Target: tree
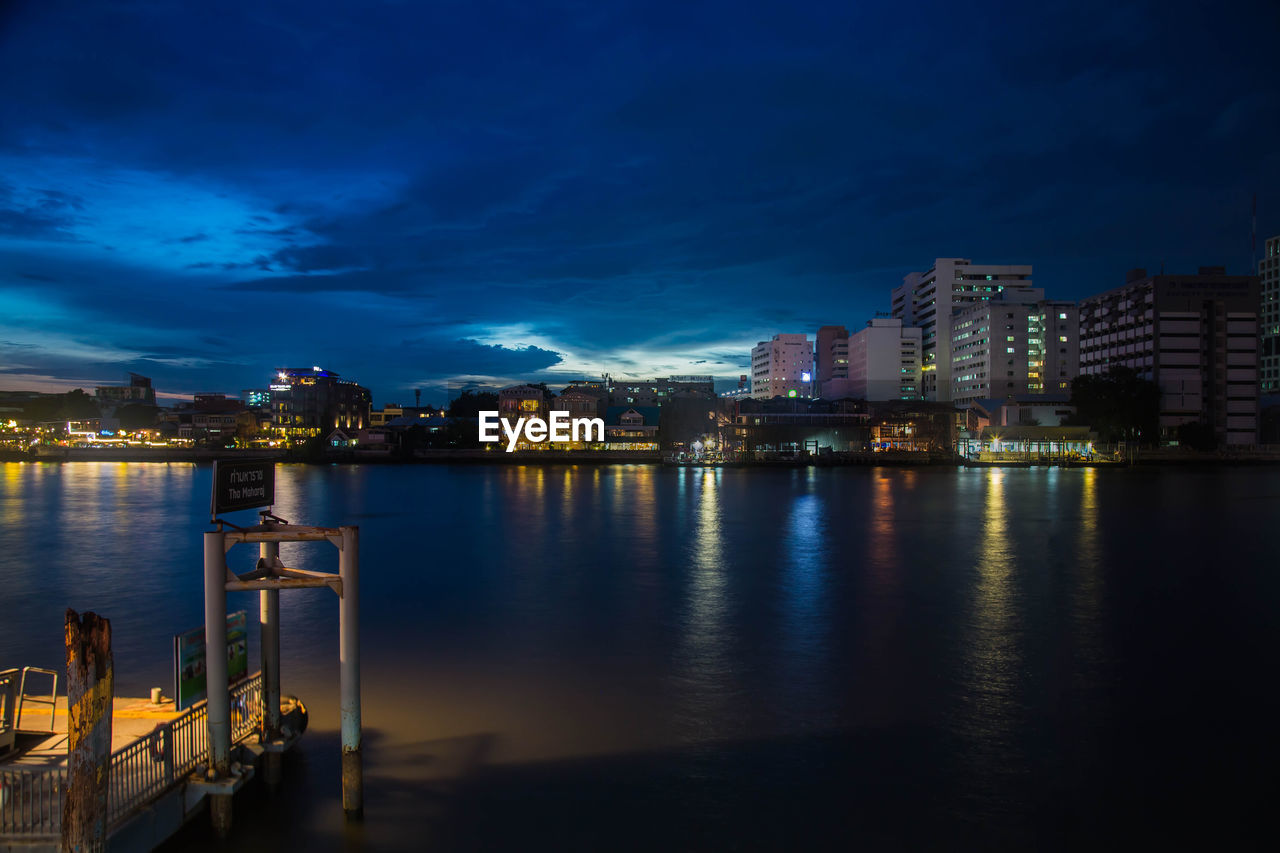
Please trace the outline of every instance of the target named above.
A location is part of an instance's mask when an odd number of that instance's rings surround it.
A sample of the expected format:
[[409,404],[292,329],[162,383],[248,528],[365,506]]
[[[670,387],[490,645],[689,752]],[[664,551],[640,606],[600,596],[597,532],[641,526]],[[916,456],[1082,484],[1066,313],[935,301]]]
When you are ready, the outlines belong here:
[[128,430],[146,429],[155,426],[159,411],[159,407],[143,404],[129,404],[118,409],[116,413],[121,429]]
[[1156,384],[1143,378],[1132,368],[1116,365],[1106,374],[1082,375],[1073,380],[1070,404],[1076,408],[1076,413],[1067,421],[1074,425],[1087,425],[1097,432],[1102,442],[1135,441],[1147,444],[1158,443],[1160,391]]
[[1189,422],[1178,425],[1176,434],[1179,445],[1186,446],[1199,451],[1213,451],[1217,449],[1217,436],[1213,428],[1209,425],[1196,422]]
[[478,418],[479,411],[494,411],[498,409],[499,398],[495,392],[477,392],[467,389],[450,403],[448,409],[448,416],[452,418]]

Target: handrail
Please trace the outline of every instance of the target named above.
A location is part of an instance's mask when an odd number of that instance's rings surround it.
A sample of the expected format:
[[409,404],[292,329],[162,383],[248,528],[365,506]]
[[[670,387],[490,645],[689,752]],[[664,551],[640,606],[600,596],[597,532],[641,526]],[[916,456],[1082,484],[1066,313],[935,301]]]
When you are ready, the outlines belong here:
[[[206,703],[201,702],[173,719],[159,723],[152,732],[111,754],[108,775],[108,826],[114,828],[131,816],[138,807],[157,798],[180,783],[209,758]],[[37,768],[11,765],[0,769],[0,837],[55,838],[60,836],[63,799],[67,783],[67,768],[63,766]],[[231,687],[232,742],[241,742],[260,730],[262,718],[262,677],[260,671]]]
[[[27,701],[38,704],[48,704],[50,714],[49,731],[53,730],[56,713],[58,673],[56,671],[37,667],[28,666],[23,668],[18,694],[18,707],[15,713],[15,727],[20,728],[22,711]],[[28,698],[26,691],[26,681],[29,673],[34,673],[51,676],[52,684],[48,700],[41,698]]]

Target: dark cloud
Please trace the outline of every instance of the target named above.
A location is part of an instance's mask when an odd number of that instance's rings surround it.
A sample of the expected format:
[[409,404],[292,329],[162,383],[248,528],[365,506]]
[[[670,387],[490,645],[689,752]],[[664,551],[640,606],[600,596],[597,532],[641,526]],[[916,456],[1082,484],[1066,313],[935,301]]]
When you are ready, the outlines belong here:
[[[624,350],[696,363],[745,364],[747,347],[772,331],[803,331],[832,321],[854,327],[886,306],[889,288],[939,255],[1035,264],[1037,283],[1069,299],[1112,285],[1132,265],[1224,263],[1238,270],[1248,259],[1248,200],[1258,192],[1260,232],[1280,231],[1280,163],[1275,4],[951,3],[683,4],[372,3],[74,4],[48,0],[13,4],[0,37],[0,286],[30,282],[100,340],[129,341],[174,388],[259,384],[271,364],[322,362],[382,390],[459,375],[516,377],[563,367],[571,353],[606,362]],[[466,337],[480,329],[531,329],[540,347],[488,347]],[[153,242],[113,224],[101,170],[119,171],[113,199]],[[186,204],[151,209],[130,183],[140,174]],[[238,352],[221,381],[199,359],[231,342]],[[272,333],[242,338],[225,330],[268,315]]]

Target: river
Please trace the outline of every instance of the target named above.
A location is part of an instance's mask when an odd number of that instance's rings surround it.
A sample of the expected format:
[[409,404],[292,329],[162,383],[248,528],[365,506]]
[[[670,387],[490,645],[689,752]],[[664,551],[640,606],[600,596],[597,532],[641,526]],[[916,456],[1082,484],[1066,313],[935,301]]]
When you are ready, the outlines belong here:
[[[752,849],[1074,849],[1196,841],[1238,849],[1260,830],[1276,789],[1280,581],[1273,542],[1280,519],[1280,479],[1274,469],[672,469],[655,466],[280,466],[275,513],[298,524],[360,525],[366,821],[351,827],[342,822],[337,725],[337,599],[328,589],[282,593],[283,687],[308,703],[312,721],[275,794],[256,788],[238,798],[232,839],[216,843],[199,820],[171,843],[172,849],[691,850]],[[201,533],[207,529],[211,468],[182,464],[10,463],[0,465],[0,664],[62,667],[63,610],[93,610],[113,620],[117,694],[172,693],[172,635],[202,624]],[[281,546],[286,565],[336,572],[336,550],[325,543]],[[232,569],[246,572],[257,555],[244,545],[231,551]],[[228,604],[256,616],[256,593],[239,593]]]

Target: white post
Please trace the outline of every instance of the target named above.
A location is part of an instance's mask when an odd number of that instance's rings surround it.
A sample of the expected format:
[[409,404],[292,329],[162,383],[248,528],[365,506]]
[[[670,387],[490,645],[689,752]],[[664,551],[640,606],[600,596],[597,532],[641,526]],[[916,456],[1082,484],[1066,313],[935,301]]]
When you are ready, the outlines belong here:
[[[262,680],[263,742],[279,741],[281,735],[281,721],[279,589],[260,590],[260,649]],[[271,749],[265,755],[265,779],[269,786],[279,784],[281,777],[281,754]],[[273,542],[262,542],[260,546],[260,557],[268,567],[273,566],[278,558],[280,544]]]
[[342,526],[342,544],[339,561],[342,590],[340,605],[340,724],[341,730],[343,807],[348,819],[360,819],[363,813],[361,708],[360,697],[358,586],[358,526]]
[[[226,603],[226,564],[224,538],[221,531],[204,533],[205,636],[208,743],[210,752],[210,768],[218,778],[227,778],[230,768],[229,680],[227,654]],[[230,831],[231,815],[231,795],[213,795],[211,799],[211,817],[215,831],[221,837]]]

